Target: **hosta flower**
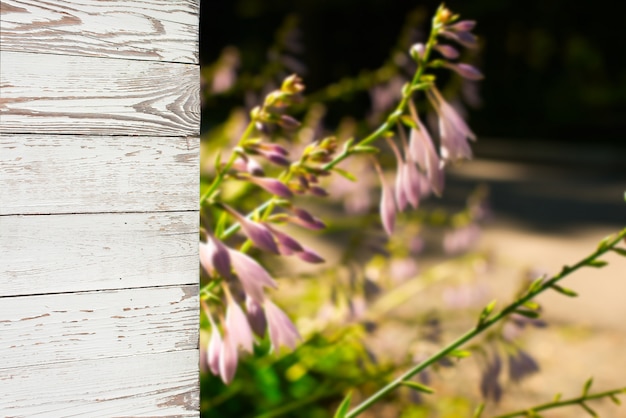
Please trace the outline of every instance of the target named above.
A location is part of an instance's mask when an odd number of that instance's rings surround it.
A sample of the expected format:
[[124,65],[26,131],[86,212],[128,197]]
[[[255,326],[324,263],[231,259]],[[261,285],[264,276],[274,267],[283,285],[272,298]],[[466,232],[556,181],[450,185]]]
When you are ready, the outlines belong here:
[[444,159],[455,160],[466,158],[468,159],[472,157],[472,153],[466,138],[475,140],[476,136],[469,128],[465,122],[452,106],[444,100],[438,89],[434,86],[427,91],[427,96],[435,109],[439,117],[439,124],[441,144],[441,154]]
[[244,234],[259,248],[275,254],[279,254],[278,247],[271,232],[264,224],[252,221],[245,217],[226,205],[222,205],[239,223]]
[[451,46],[443,44],[437,44],[439,45],[435,45],[434,49],[441,53],[445,58],[450,59],[454,59],[458,58],[460,54],[459,53],[456,49]]
[[233,380],[238,364],[238,354],[237,343],[228,331],[225,331],[225,335],[220,348],[219,363],[219,373],[224,383],[229,384]]
[[311,249],[307,248],[303,248],[302,252],[297,252],[296,255],[301,259],[304,261],[311,263],[324,263],[325,261],[321,256]]
[[286,314],[272,302],[268,299],[266,299],[264,304],[265,312],[268,324],[270,338],[273,350],[277,350],[282,344],[292,349],[294,349],[297,343],[301,338],[295,326]]
[[231,297],[227,296],[228,300],[228,304],[226,312],[225,325],[225,329],[232,343],[234,343],[236,347],[240,346],[251,354],[253,350],[253,337],[251,329],[245,314],[244,313],[237,302]]
[[471,65],[463,63],[447,63],[447,62],[442,65],[454,71],[461,76],[467,79],[472,80],[482,80],[484,77],[482,73],[476,68]]
[[270,230],[276,239],[278,243],[279,250],[282,255],[291,255],[295,253],[303,251],[303,247],[295,239],[271,226],[267,225]]
[[521,380],[529,375],[539,371],[539,366],[533,357],[519,348],[515,354],[509,354],[508,358],[509,368],[509,376],[512,381],[517,382]]
[[443,164],[440,160],[436,152],[430,135],[415,112],[413,119],[419,129],[412,129],[409,141],[409,150],[412,157],[426,173],[427,178],[434,193],[439,196],[442,194],[444,185],[444,177]]
[[290,222],[309,229],[316,230],[320,230],[325,228],[327,226],[321,220],[315,217],[305,210],[300,208],[293,207],[291,210],[294,213],[295,217],[289,217],[288,219]]
[[277,284],[267,272],[264,268],[259,265],[255,260],[245,254],[235,250],[229,249],[229,254],[233,268],[242,285],[245,293],[259,304],[263,303],[264,297],[263,286],[268,287],[277,288]]
[[266,317],[261,305],[252,298],[248,296],[246,298],[246,313],[249,324],[254,333],[260,337],[264,336],[267,326],[267,322]]
[[208,315],[211,325],[211,335],[207,350],[207,363],[211,372],[216,376],[220,374],[220,354],[222,343],[222,339],[218,328],[214,322],[210,314]]
[[244,178],[269,192],[277,196],[284,198],[289,198],[293,197],[293,194],[289,188],[283,183],[278,180],[272,178],[266,177],[249,176]]
[[377,162],[374,159],[374,164],[379,176],[381,184],[381,190],[380,213],[382,223],[387,235],[391,235],[395,226],[396,212],[396,206],[394,202],[393,191],[389,186],[385,180],[381,169]]
[[199,243],[199,256],[201,265],[209,274],[213,275],[215,271],[225,278],[228,278],[232,276],[231,271],[231,263],[227,248],[219,240],[212,236],[208,235],[206,244],[202,242]]

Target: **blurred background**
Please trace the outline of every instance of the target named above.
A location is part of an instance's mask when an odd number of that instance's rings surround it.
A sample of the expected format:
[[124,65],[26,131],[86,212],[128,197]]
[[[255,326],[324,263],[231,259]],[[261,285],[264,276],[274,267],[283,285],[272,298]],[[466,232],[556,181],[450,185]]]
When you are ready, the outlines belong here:
[[[457,211],[465,206],[466,197],[481,184],[488,193],[492,219],[485,225],[478,245],[503,261],[487,273],[494,292],[509,296],[522,270],[554,272],[590,252],[601,238],[626,226],[626,50],[623,42],[624,6],[617,1],[599,0],[595,2],[478,0],[445,2],[451,10],[479,23],[473,32],[480,37],[480,51],[467,57],[484,72],[486,79],[477,85],[453,85],[465,99],[464,109],[478,140],[472,147],[476,158],[450,168],[444,197],[425,204]],[[333,131],[350,117],[357,135],[377,123],[377,110],[383,114],[385,96],[374,91],[376,82],[390,86],[405,64],[401,57],[412,43],[425,40],[438,1],[379,0],[202,0],[200,52],[203,77],[203,136],[225,121],[236,106],[252,107],[282,76],[295,72],[304,78],[308,95],[325,104],[324,126]],[[582,272],[567,283],[582,295],[576,301],[552,295],[544,298],[547,322],[559,324],[558,332],[543,331],[528,336],[528,350],[538,359],[543,371],[519,389],[516,399],[504,398],[504,403],[512,407],[549,400],[555,392],[576,394],[583,382],[593,373],[600,390],[625,385],[621,371],[626,370],[626,263],[613,257],[610,266],[600,271]],[[579,410],[563,410],[548,416],[579,417]],[[608,408],[607,416],[626,416],[626,411]],[[428,253],[419,262],[428,264]]]

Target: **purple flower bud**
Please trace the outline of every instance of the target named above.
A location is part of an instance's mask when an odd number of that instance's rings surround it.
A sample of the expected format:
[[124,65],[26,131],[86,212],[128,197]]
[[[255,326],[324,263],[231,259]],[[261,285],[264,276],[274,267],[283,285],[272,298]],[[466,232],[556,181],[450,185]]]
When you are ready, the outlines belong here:
[[249,177],[248,180],[261,187],[267,191],[277,196],[285,198],[289,198],[293,197],[293,194],[289,188],[283,183],[278,180],[272,178],[264,177]]
[[280,115],[279,124],[282,127],[286,129],[295,129],[299,127],[301,123],[294,118],[288,115]]
[[262,338],[265,332],[267,325],[266,317],[262,308],[255,300],[249,297],[246,297],[246,309],[248,321],[251,327],[255,334]]
[[476,25],[476,21],[472,20],[463,20],[451,25],[446,28],[453,31],[462,32],[468,32],[472,30]]
[[324,189],[318,186],[311,186],[310,188],[309,186],[309,191],[314,195],[320,197],[324,197],[328,196],[328,192]]
[[417,43],[412,45],[409,52],[412,57],[417,60],[422,59],[423,55],[424,57],[425,47],[423,43]]
[[285,148],[277,144],[273,143],[261,143],[257,145],[257,148],[263,150],[263,151],[272,153],[279,154],[286,157],[289,153]]
[[231,208],[224,204],[222,205],[239,223],[245,235],[259,248],[275,254],[279,254],[278,248],[273,236],[269,230],[264,224],[255,222],[248,219]]
[[303,247],[295,240],[288,235],[268,225],[268,227],[271,231],[278,242],[278,246],[280,251],[282,255],[290,255],[296,252],[303,251]]
[[251,298],[255,300],[257,303],[262,304],[264,299],[263,286],[277,288],[277,284],[266,271],[252,258],[238,251],[229,249],[229,253],[234,270],[241,283],[245,293]]
[[233,380],[238,364],[238,353],[236,341],[235,342],[227,330],[220,348],[219,365],[220,376],[225,384],[229,384]]
[[456,49],[451,46],[443,44],[439,44],[434,47],[437,51],[441,53],[445,58],[450,59],[455,59],[459,57],[459,53]]
[[444,63],[443,65],[448,68],[454,71],[461,76],[467,79],[474,80],[482,80],[484,77],[482,73],[477,69],[469,64],[461,63],[456,64],[448,63]]
[[456,32],[452,31],[444,31],[446,30],[440,32],[441,35],[447,38],[455,41],[467,48],[476,48],[478,44],[477,45],[477,40],[475,36],[469,32],[461,31]]
[[324,263],[325,261],[321,256],[311,249],[307,248],[306,247],[303,251],[296,253],[297,256],[304,261],[315,264],[320,263]]
[[396,212],[396,207],[393,198],[393,192],[386,182],[381,169],[376,161],[374,164],[379,176],[381,184],[381,190],[380,213],[382,224],[388,236],[392,235],[395,224]]
[[254,159],[248,156],[248,160],[246,164],[246,171],[251,174],[255,176],[262,176],[264,175],[264,171],[260,164]]
[[282,344],[292,349],[294,349],[297,343],[301,338],[295,326],[286,314],[268,299],[267,298],[264,304],[265,312],[268,324],[270,338],[273,350],[277,350]]
[[232,297],[229,297],[225,321],[225,327],[226,331],[236,346],[240,346],[251,354],[253,351],[253,340],[252,331],[248,322],[246,316],[240,307]]
[[227,248],[221,242],[221,241],[210,235],[208,235],[206,244],[199,242],[199,254],[200,262],[204,269],[210,274],[214,274],[215,271],[225,278],[231,278],[231,263]]
[[282,166],[289,166],[290,164],[289,160],[286,159],[283,155],[276,153],[270,152],[266,152],[268,153],[263,153],[263,154],[268,160],[269,161],[277,165]]
[[308,212],[303,209],[293,207],[292,211],[297,217],[289,217],[288,220],[290,222],[309,229],[314,230],[320,230],[325,228],[326,226],[321,220],[313,216]]

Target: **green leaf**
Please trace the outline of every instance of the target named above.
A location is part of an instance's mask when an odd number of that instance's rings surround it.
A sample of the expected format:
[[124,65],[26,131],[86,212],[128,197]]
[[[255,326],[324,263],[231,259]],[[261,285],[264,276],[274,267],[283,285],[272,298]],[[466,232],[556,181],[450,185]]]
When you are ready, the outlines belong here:
[[598,417],[597,413],[592,409],[584,403],[580,403],[580,405],[590,416],[594,417]]
[[582,396],[584,397],[587,396],[589,390],[593,382],[593,378],[591,376],[586,382],[583,388]]
[[525,310],[518,309],[513,312],[532,319],[538,318],[540,316],[538,312]]
[[402,381],[401,384],[408,387],[418,391],[421,392],[430,394],[435,393],[433,389],[429,387],[413,381]]
[[473,413],[472,418],[480,418],[484,409],[485,405],[484,403],[480,403],[476,408]]
[[589,266],[597,268],[601,268],[607,265],[608,264],[606,261],[598,260],[591,260],[586,264]]
[[626,257],[626,249],[621,248],[617,248],[616,247],[612,248],[612,251],[616,252],[616,253],[625,257]]
[[529,309],[534,310],[538,310],[540,309],[540,305],[536,302],[531,300],[524,302],[523,306]]
[[333,171],[339,174],[343,177],[353,182],[356,182],[356,177],[352,174],[346,171],[335,167],[334,169],[333,167]]
[[570,289],[554,284],[550,286],[552,288],[558,292],[569,297],[577,297],[578,295],[576,292]]
[[465,358],[471,356],[472,353],[470,351],[466,350],[453,350],[453,351],[449,353],[449,356],[457,358]]
[[339,406],[334,416],[334,418],[344,418],[348,411],[349,410],[352,392],[349,392],[343,400]]

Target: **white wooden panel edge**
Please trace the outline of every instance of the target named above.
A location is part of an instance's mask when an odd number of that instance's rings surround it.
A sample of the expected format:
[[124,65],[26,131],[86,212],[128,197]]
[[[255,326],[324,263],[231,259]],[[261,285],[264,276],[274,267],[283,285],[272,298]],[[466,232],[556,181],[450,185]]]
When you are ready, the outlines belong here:
[[95,212],[169,211],[176,210],[198,210],[199,173],[199,137],[178,138],[148,137],[107,137],[35,135],[0,135],[0,215]]
[[45,2],[38,0],[3,0],[0,4],[0,42],[4,50],[26,52],[49,53],[181,62],[198,63],[198,42],[199,0],[158,1],[154,0],[106,2],[91,0],[49,0]]
[[77,134],[175,136],[199,136],[200,117],[199,100],[199,65],[70,56],[66,56],[0,51],[0,86],[2,93],[0,100],[0,133]]
[[22,367],[59,362],[128,356],[132,355],[194,349],[198,344],[199,313],[198,286],[186,285],[174,287],[164,287],[32,296],[0,298],[0,375],[5,368]]
[[0,296],[24,295],[142,287],[198,283],[198,213],[194,212],[176,212],[11,216],[0,216]]
[[56,418],[74,416],[103,417],[199,417],[198,349],[173,352],[132,356],[99,360],[59,363],[0,370],[0,416],[13,417],[33,417]]

